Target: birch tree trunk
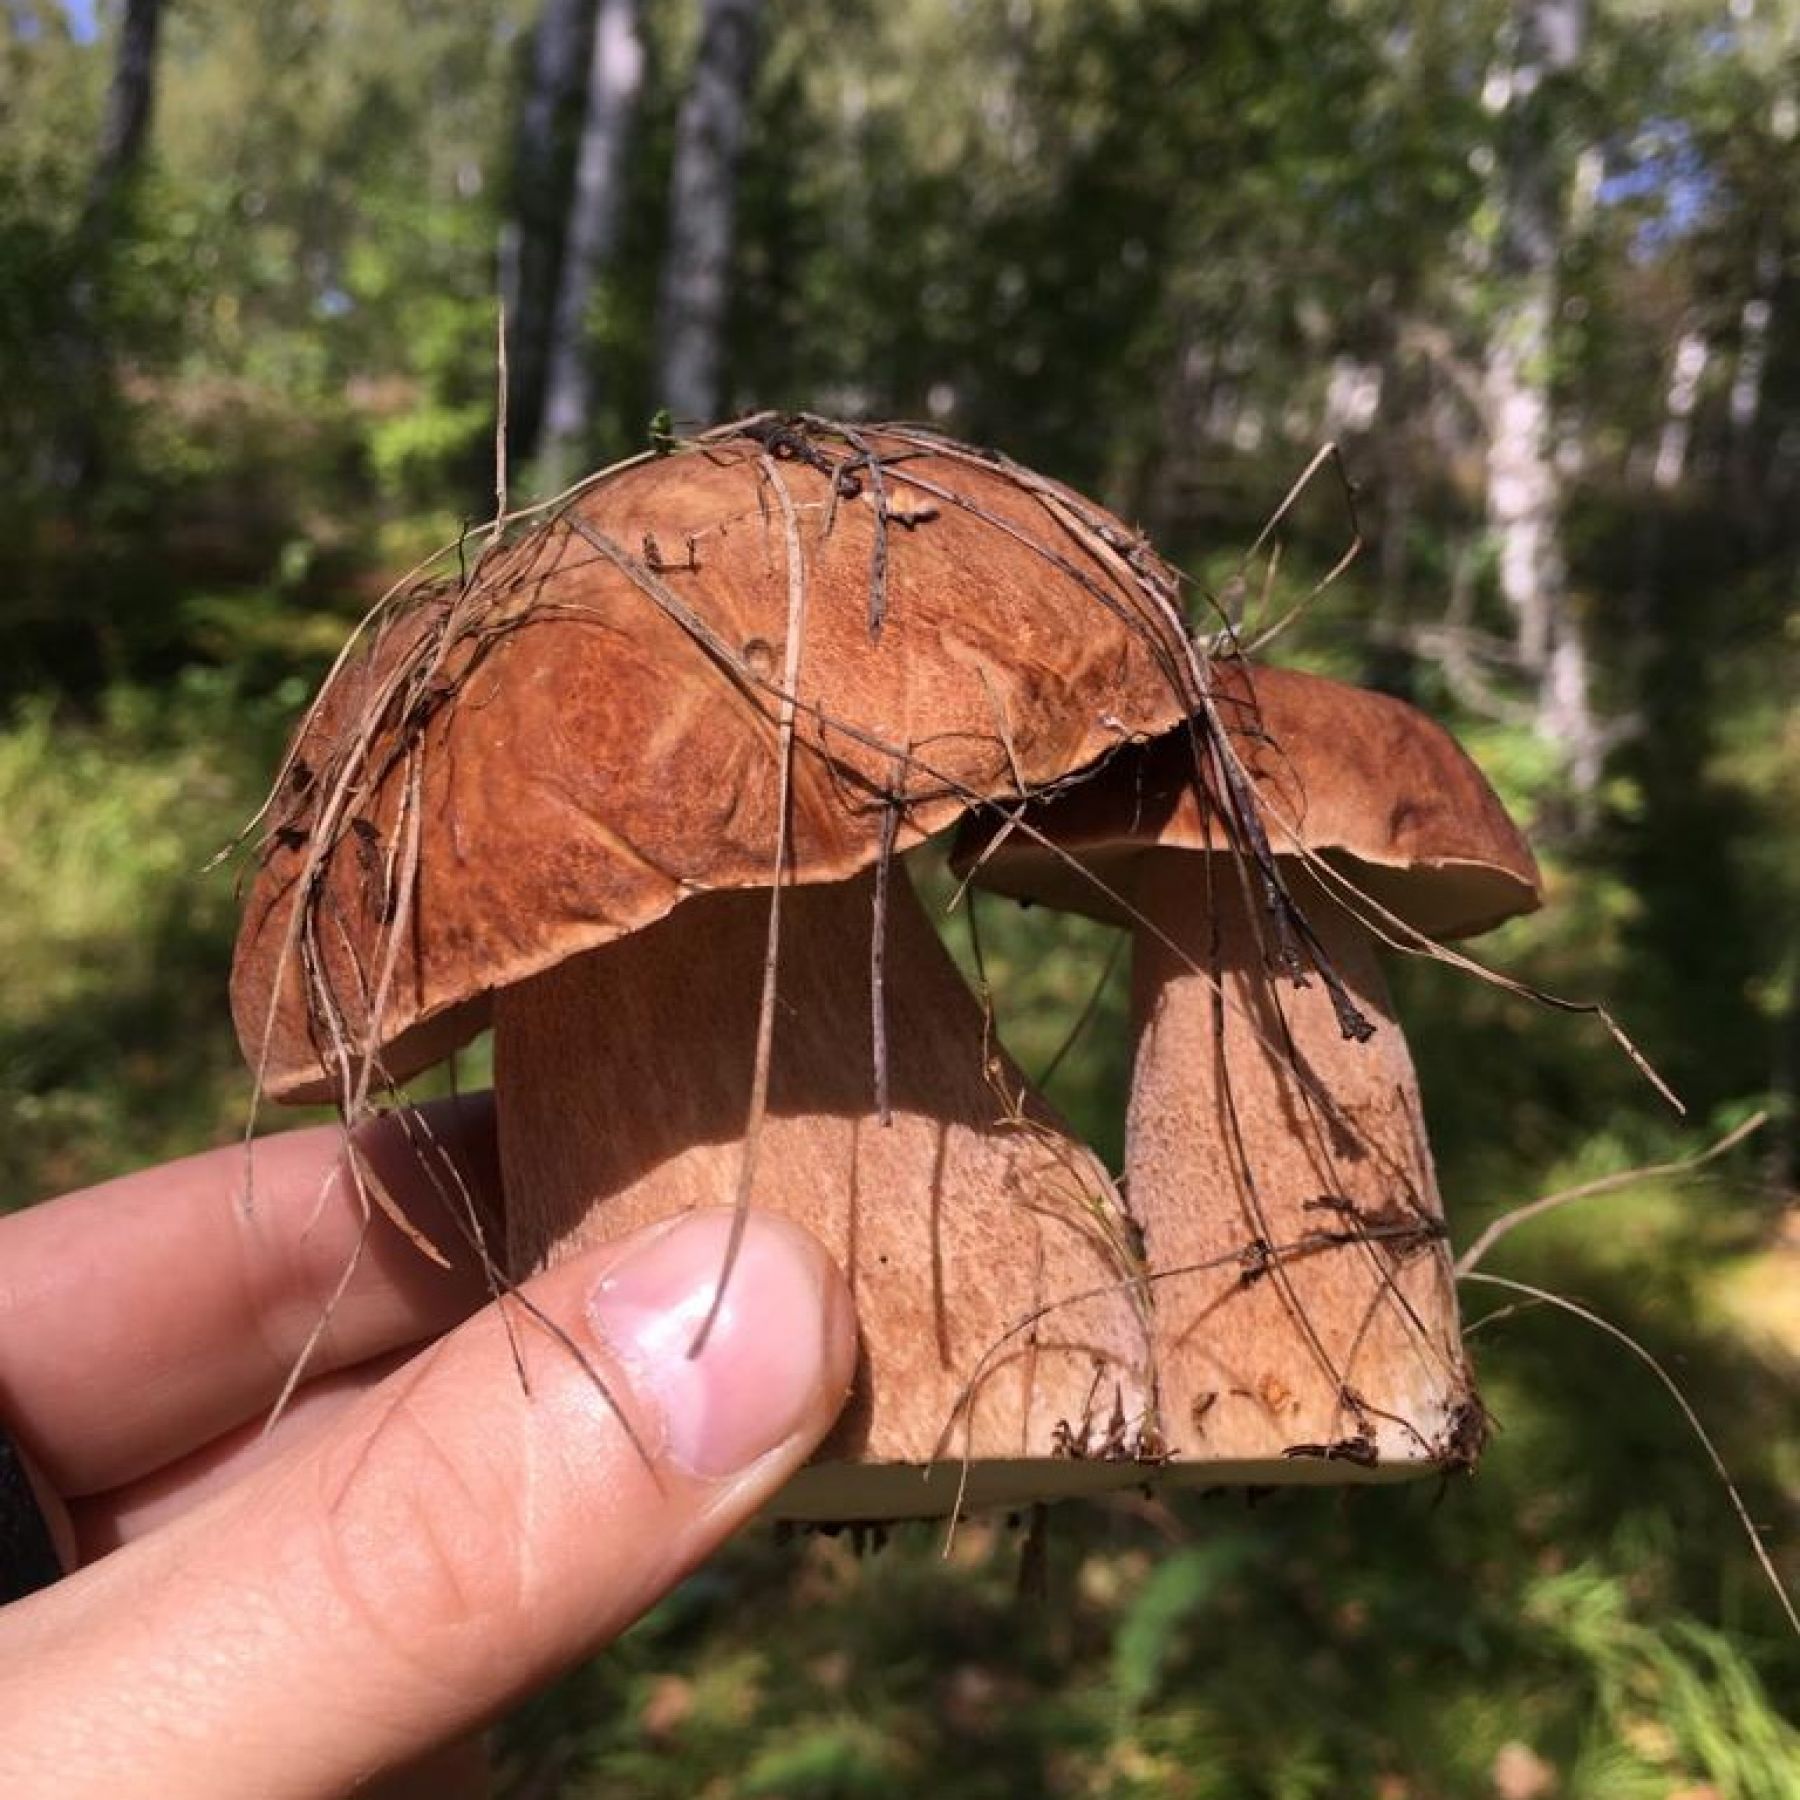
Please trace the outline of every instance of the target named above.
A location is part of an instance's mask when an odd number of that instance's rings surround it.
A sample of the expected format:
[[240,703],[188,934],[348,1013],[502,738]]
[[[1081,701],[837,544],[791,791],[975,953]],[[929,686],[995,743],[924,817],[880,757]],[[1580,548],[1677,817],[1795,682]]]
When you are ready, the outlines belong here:
[[761,0],[703,0],[701,31],[692,78],[679,114],[670,199],[669,239],[659,298],[658,396],[676,420],[691,424],[713,420],[720,406],[728,280],[734,240],[738,168],[759,52]]
[[644,75],[641,0],[598,0],[588,65],[585,107],[576,172],[548,341],[539,468],[541,483],[558,492],[575,475],[592,421],[593,377],[585,324],[594,292],[616,245],[628,150]]
[[1710,345],[1699,327],[1690,327],[1682,332],[1675,350],[1665,394],[1664,417],[1652,473],[1653,484],[1660,492],[1671,492],[1679,488],[1686,477],[1693,422],[1701,383],[1710,360]]
[[1492,271],[1497,294],[1483,378],[1487,428],[1486,497],[1489,523],[1497,545],[1499,589],[1512,615],[1521,664],[1538,685],[1538,728],[1560,748],[1578,799],[1590,797],[1598,786],[1605,743],[1593,711],[1587,649],[1571,604],[1561,533],[1562,478],[1557,466],[1551,385],[1553,330],[1560,298],[1558,264],[1569,199],[1571,160],[1563,147],[1556,87],[1583,52],[1587,19],[1586,0],[1515,0],[1511,21],[1511,54],[1490,74],[1484,99],[1499,117],[1501,150],[1497,163],[1499,227]]
[[1772,229],[1766,227],[1755,257],[1751,288],[1739,310],[1738,345],[1729,389],[1730,463],[1733,490],[1740,506],[1756,512],[1760,502],[1756,448],[1757,429],[1761,413],[1775,298],[1785,265]]
[[535,453],[543,418],[545,375],[569,192],[564,146],[570,117],[581,91],[581,78],[592,26],[595,0],[545,0],[532,40],[531,66],[518,120],[509,216],[501,233],[500,284],[507,319],[509,459],[518,466]]

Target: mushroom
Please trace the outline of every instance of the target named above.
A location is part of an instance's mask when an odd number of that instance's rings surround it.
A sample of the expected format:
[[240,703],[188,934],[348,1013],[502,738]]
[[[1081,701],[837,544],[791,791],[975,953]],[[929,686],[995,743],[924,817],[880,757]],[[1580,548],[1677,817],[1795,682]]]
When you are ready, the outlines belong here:
[[1144,1285],[1116,1190],[1000,1050],[893,858],[983,799],[1038,793],[1192,712],[1200,697],[1169,571],[1121,524],[1065,488],[929,432],[758,416],[595,481],[525,536],[490,550],[463,579],[403,594],[333,674],[291,747],[266,821],[232,978],[239,1037],[263,1091],[280,1100],[334,1100],[352,1116],[493,1023],[510,1275],[687,1209],[751,1202],[798,1219],[840,1259],[857,1297],[864,1352],[854,1396],[824,1454],[778,1502],[794,1519],[890,1519],[1095,1490],[1136,1479],[1161,1450]]
[[[1378,962],[1379,936],[1468,937],[1539,904],[1539,875],[1529,849],[1480,771],[1445,731],[1405,703],[1306,674],[1226,660],[1213,665],[1214,735],[1179,731],[1114,760],[1098,778],[1008,820],[992,814],[965,823],[952,863],[988,888],[1132,927],[1135,1057],[1126,1142],[1125,1196],[1144,1235],[1168,1449],[1198,1478],[1259,1481],[1380,1478],[1473,1461],[1485,1424],[1461,1350],[1452,1273],[1415,1074]],[[1219,796],[1252,792],[1262,831],[1247,830]]]

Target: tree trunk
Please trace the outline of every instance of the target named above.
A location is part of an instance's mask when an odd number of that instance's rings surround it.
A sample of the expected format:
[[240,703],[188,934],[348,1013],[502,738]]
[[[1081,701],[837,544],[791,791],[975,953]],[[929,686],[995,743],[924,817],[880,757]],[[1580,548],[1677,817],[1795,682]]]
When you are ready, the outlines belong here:
[[1780,279],[1781,257],[1765,245],[1757,255],[1755,290],[1744,302],[1740,312],[1740,328],[1737,360],[1730,391],[1730,420],[1734,433],[1747,437],[1757,420],[1761,407],[1763,381],[1767,363],[1769,331],[1773,316],[1773,293]]
[[591,426],[593,387],[585,324],[595,287],[611,258],[617,239],[628,147],[644,74],[641,0],[599,0],[588,66],[586,106],[548,344],[539,468],[542,484],[556,492],[575,476]]
[[1756,449],[1757,429],[1761,413],[1775,298],[1785,265],[1773,229],[1766,228],[1756,253],[1750,291],[1740,307],[1737,351],[1729,391],[1730,461],[1731,487],[1737,505],[1756,519],[1766,521]]
[[1586,32],[1586,0],[1516,0],[1511,19],[1511,56],[1489,76],[1485,100],[1500,119],[1498,230],[1493,270],[1498,292],[1483,377],[1488,440],[1486,479],[1488,518],[1497,543],[1499,589],[1513,617],[1521,664],[1538,685],[1538,728],[1560,748],[1579,804],[1585,805],[1598,786],[1605,740],[1593,712],[1587,651],[1571,603],[1561,535],[1562,478],[1557,465],[1551,381],[1554,324],[1560,299],[1558,261],[1570,196],[1572,160],[1565,149],[1558,84],[1581,56]]
[[154,108],[156,56],[163,7],[162,0],[126,0],[88,191],[77,228],[76,254],[62,342],[65,412],[52,441],[51,480],[74,496],[92,492],[102,479],[110,411],[111,373],[108,341],[110,270],[115,244],[127,220],[126,201],[142,163]]
[[1710,346],[1700,329],[1690,326],[1678,339],[1665,396],[1664,418],[1653,469],[1653,483],[1660,491],[1671,492],[1680,487],[1686,475],[1693,420],[1701,384],[1710,358]]
[[670,198],[669,240],[660,293],[658,395],[676,419],[691,424],[712,420],[721,402],[722,343],[735,224],[738,167],[758,58],[761,0],[704,0],[700,38],[692,79],[679,115]]
[[548,348],[561,258],[568,186],[565,146],[567,126],[578,96],[596,0],[545,0],[533,37],[530,73],[518,120],[510,209],[500,243],[500,284],[507,320],[508,377],[508,454],[515,466],[527,462],[536,450],[543,417]]
[[127,0],[103,117],[98,150],[87,203],[87,217],[95,230],[104,228],[119,193],[140,165],[154,107],[156,52],[163,8],[162,0]]

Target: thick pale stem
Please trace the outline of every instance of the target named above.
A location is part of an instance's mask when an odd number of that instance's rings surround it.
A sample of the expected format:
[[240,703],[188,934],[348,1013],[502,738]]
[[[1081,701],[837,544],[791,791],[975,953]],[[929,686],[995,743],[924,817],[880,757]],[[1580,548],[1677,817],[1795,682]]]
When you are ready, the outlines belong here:
[[[781,1499],[792,1517],[881,1518],[941,1513],[953,1505],[966,1456],[970,1503],[1013,1503],[1142,1479],[1133,1457],[1155,1448],[1146,1300],[1118,1199],[1097,1161],[1060,1128],[1004,1053],[986,1043],[981,1014],[903,878],[889,883],[885,977],[891,1124],[876,1119],[869,975],[875,881],[869,875],[847,883],[793,887],[784,898],[780,988],[768,1104],[758,1148],[752,1203],[782,1212],[816,1232],[844,1268],[855,1292],[864,1350],[857,1391],[824,1456]],[[520,1274],[573,1248],[696,1208],[731,1204],[744,1150],[769,903],[767,893],[728,893],[691,899],[659,924],[498,996],[496,1057],[512,1268]]]
[[1147,857],[1135,904],[1158,931],[1140,930],[1134,950],[1136,1061],[1127,1140],[1127,1191],[1157,1271],[1155,1343],[1168,1430],[1181,1464],[1227,1464],[1251,1479],[1338,1479],[1464,1460],[1478,1416],[1463,1359],[1442,1217],[1413,1068],[1368,933],[1323,895],[1308,913],[1334,969],[1376,1031],[1365,1043],[1346,1040],[1322,980],[1298,989],[1269,969],[1255,912],[1231,861],[1169,851]]

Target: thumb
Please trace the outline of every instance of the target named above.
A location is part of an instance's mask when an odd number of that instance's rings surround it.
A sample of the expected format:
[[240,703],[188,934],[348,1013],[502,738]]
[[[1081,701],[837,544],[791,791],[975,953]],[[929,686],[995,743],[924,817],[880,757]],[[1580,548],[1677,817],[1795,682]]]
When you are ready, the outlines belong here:
[[765,1503],[828,1431],[852,1379],[856,1342],[848,1292],[824,1249],[795,1225],[761,1214],[750,1219],[722,1309],[700,1357],[687,1353],[719,1282],[732,1215],[700,1212],[576,1258],[526,1284],[521,1299],[489,1308],[363,1398],[328,1430],[156,1534],[5,1610],[0,1661],[19,1677],[0,1685],[0,1792],[78,1792],[309,1796],[339,1792],[472,1728],[619,1632]]

